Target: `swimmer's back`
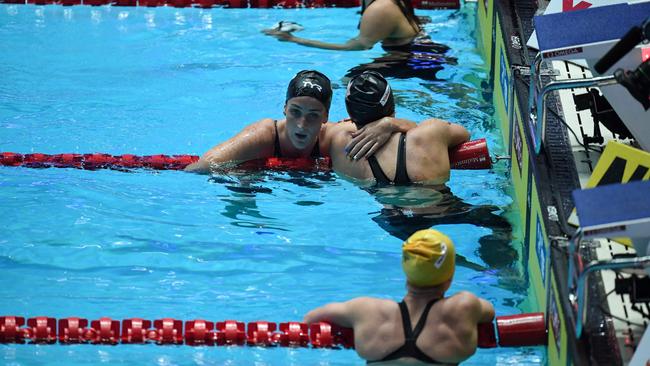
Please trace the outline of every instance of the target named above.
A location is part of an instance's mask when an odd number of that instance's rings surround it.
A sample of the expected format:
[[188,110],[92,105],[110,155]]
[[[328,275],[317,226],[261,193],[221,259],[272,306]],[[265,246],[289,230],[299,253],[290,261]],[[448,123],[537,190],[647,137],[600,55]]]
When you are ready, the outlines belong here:
[[[439,300],[432,307],[427,317],[426,324],[416,343],[418,348],[431,358],[446,364],[455,364],[465,360],[476,351],[477,341],[477,325],[475,317],[470,316],[468,312],[480,310],[479,299],[467,292],[462,292],[450,297]],[[399,306],[395,301],[375,299],[371,305],[373,309],[364,308],[359,324],[355,324],[355,348],[359,355],[365,359],[371,361],[381,360],[402,346],[405,340]],[[408,305],[412,329],[423,314],[424,307],[423,303],[416,311],[412,305]],[[389,364],[412,364],[418,361],[412,358],[402,358],[397,360],[375,363],[380,365]]]
[[[440,120],[431,119],[422,122],[416,127],[406,133],[405,161],[407,174],[411,182],[434,184],[441,184],[449,180],[450,168],[448,150],[449,146],[454,146],[469,139],[469,135],[463,127]],[[331,157],[334,169],[341,174],[364,181],[374,179],[373,173],[367,160],[350,160],[345,155],[344,148],[352,138],[351,133],[357,128],[350,122],[343,122],[347,124],[347,133],[338,134],[332,141]],[[401,133],[395,133],[390,138],[374,155],[380,167],[389,180],[394,181],[397,170],[399,141],[401,137]]]
[[402,12],[397,4],[392,0],[374,0],[364,12],[361,22],[360,28],[361,34],[375,30],[379,30],[382,34],[377,38],[382,39],[382,46],[398,46],[410,43],[420,32],[416,25],[411,23]]

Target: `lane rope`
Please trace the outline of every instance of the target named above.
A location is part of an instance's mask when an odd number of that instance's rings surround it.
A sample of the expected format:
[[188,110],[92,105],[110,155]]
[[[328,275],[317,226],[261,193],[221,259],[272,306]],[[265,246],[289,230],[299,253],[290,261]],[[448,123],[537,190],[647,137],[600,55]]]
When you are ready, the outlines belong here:
[[[73,168],[89,170],[106,169],[130,169],[143,168],[159,170],[182,170],[188,165],[199,160],[199,156],[193,155],[164,155],[164,154],[140,156],[130,154],[118,155],[113,155],[101,153],[81,154],[73,153],[55,154],[51,155],[39,153],[24,154],[12,152],[1,152],[0,157],[0,165],[7,166],[35,168],[47,168],[51,167],[66,168]],[[485,138],[462,143],[449,151],[450,165],[452,169],[491,169],[492,163]],[[240,168],[251,169],[288,170],[327,171],[331,169],[331,162],[329,158],[281,158],[271,157],[271,158],[248,161],[239,165]]]
[[[179,8],[194,7],[206,9],[213,8],[331,8],[347,8],[360,6],[360,0],[0,0],[0,3],[11,4],[57,5],[68,6],[79,5],[102,6],[108,5],[115,6],[120,6],[161,7],[166,6]],[[423,9],[460,9],[460,0],[413,0],[412,4],[414,8]]]
[[[298,322],[280,322],[256,321],[247,323],[231,320],[213,322],[201,319],[185,321],[171,318],[164,318],[151,321],[140,318],[131,318],[120,321],[105,317],[90,321],[85,318],[72,317],[57,319],[45,316],[40,316],[26,319],[19,316],[0,316],[0,343],[61,344],[141,344],[152,343],[161,345],[220,346],[264,346],[327,348],[354,348],[354,337],[353,330],[324,322],[309,324]],[[478,348],[534,346],[547,344],[547,332],[543,313],[526,313],[514,315],[496,317],[496,328],[494,322],[478,325]]]

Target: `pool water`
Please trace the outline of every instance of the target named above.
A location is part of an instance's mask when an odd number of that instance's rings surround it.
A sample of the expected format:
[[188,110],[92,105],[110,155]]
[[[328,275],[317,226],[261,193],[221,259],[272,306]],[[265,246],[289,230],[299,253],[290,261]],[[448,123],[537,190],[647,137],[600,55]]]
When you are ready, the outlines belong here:
[[[401,238],[417,228],[436,227],[454,238],[461,259],[450,293],[466,289],[494,302],[498,315],[519,314],[528,289],[520,246],[519,219],[510,210],[512,199],[505,165],[486,171],[454,171],[449,185],[454,195],[441,199],[424,187],[365,190],[332,173],[267,172],[213,177],[177,172],[10,168],[0,166],[0,315],[67,317],[162,318],[285,322],[301,319],[308,310],[331,301],[342,301],[358,296],[375,296],[400,300],[405,288],[400,263]],[[343,99],[346,71],[383,55],[380,47],[358,52],[335,52],[282,43],[259,32],[280,20],[293,20],[306,27],[300,36],[343,42],[356,31],[358,9],[159,9],[115,7],[0,5],[0,76],[0,150],[23,153],[200,154],[239,131],[245,125],[265,117],[281,118],[288,80],[300,69],[318,69],[331,77],[335,88],[330,121],[346,118]],[[435,117],[463,124],[475,138],[486,137],[493,155],[504,152],[488,104],[481,97],[480,82],[486,78],[482,61],[475,48],[473,5],[461,11],[418,11],[432,19],[426,26],[435,41],[449,46],[449,63],[436,73],[437,81],[416,78],[391,80],[396,97],[398,116],[418,120]],[[0,344],[0,363],[10,365],[55,364],[76,365],[106,363],[177,365],[191,364],[322,365],[365,364],[353,351],[275,348],[159,346],[41,346]],[[540,348],[481,349],[466,364],[543,364]]]

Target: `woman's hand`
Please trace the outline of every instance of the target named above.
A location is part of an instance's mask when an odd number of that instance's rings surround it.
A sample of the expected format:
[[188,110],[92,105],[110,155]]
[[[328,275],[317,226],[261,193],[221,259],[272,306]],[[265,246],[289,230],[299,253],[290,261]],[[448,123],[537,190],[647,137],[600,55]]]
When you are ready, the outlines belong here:
[[291,41],[295,37],[289,32],[283,31],[275,29],[266,29],[261,31],[263,32],[263,33],[270,36],[274,37],[281,41]]
[[393,117],[383,117],[382,119],[368,124],[351,134],[353,138],[348,144],[345,149],[347,152],[347,157],[351,159],[357,160],[371,156],[376,153],[378,149],[384,145],[395,131],[393,124],[392,126]]

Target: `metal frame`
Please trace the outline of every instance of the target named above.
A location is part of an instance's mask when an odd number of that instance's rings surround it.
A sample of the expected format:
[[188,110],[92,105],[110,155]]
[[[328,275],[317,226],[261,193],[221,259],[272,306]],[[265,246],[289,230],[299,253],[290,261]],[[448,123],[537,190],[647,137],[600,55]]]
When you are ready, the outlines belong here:
[[537,93],[537,84],[542,85],[541,75],[540,70],[543,59],[540,52],[538,53],[530,70],[530,85],[528,106],[530,113],[529,117],[535,124],[535,130],[534,151],[536,155],[540,152],[542,143],[544,142],[544,133],[546,125],[546,97],[548,93],[556,90],[578,88],[585,88],[591,86],[604,86],[616,84],[618,83],[614,76],[606,76],[575,80],[559,80],[551,82],[544,86],[541,92]]
[[[573,80],[558,80],[547,83],[538,94],[538,86],[542,85],[542,75],[540,71],[543,58],[538,52],[530,69],[530,80],[528,105],[531,121],[535,124],[534,133],[534,154],[538,155],[544,142],[546,123],[546,98],[550,92],[563,89],[584,88],[594,86],[600,87],[618,83],[614,76],[605,76]],[[650,267],[650,256],[646,256],[627,259],[617,259],[597,261],[593,261],[578,274],[577,287],[574,292],[575,254],[580,255],[580,244],[585,235],[580,227],[569,241],[568,250],[569,260],[567,284],[569,295],[575,305],[577,301],[577,311],[575,323],[576,337],[581,337],[583,329],[584,309],[586,301],[585,288],[588,282],[588,277],[592,272],[601,271],[607,269],[612,270]],[[513,115],[509,115],[510,120]]]
[[[606,269],[626,269],[650,267],[650,256],[646,256],[628,259],[616,259],[591,262],[580,274],[578,279],[576,292],[577,298],[576,333],[576,337],[580,338],[583,328],[583,323],[585,299],[584,289],[588,280],[588,276],[591,272],[600,271]],[[569,273],[570,278],[573,276]]]

